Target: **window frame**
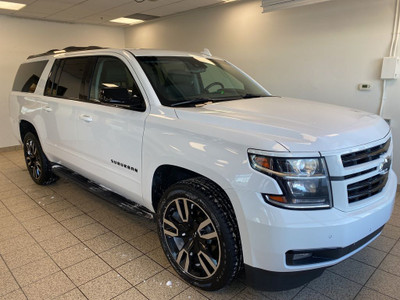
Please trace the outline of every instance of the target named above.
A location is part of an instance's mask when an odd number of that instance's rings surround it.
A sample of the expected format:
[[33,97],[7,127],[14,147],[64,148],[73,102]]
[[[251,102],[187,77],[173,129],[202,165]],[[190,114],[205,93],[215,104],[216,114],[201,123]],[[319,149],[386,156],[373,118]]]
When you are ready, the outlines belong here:
[[[55,58],[47,79],[45,87],[43,94],[45,96],[72,101],[76,101],[123,109],[126,109],[134,111],[142,112],[146,111],[148,106],[145,99],[143,90],[139,84],[139,80],[135,78],[134,73],[126,62],[120,58],[116,56],[112,55],[103,54],[101,55],[83,55],[71,56],[59,58]],[[92,83],[94,79],[97,64],[100,58],[111,58],[119,60],[127,69],[129,73],[132,77],[134,85],[136,86],[139,93],[140,98],[143,103],[143,107],[139,108],[113,103],[107,103],[100,101],[95,101],[91,100],[91,89]],[[89,58],[94,58],[94,62],[90,68],[90,72],[86,72],[87,68],[84,72],[84,75],[81,80],[81,89],[83,82],[88,82],[87,88],[87,99],[78,98],[72,98],[63,96],[53,95],[54,87],[58,86],[66,59],[73,59],[76,58]],[[51,80],[51,87],[47,92],[47,87],[49,83]]]

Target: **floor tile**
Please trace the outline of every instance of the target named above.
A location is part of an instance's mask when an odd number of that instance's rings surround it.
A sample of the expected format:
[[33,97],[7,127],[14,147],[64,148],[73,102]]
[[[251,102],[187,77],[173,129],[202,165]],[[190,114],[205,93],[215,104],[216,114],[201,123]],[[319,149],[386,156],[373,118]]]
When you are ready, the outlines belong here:
[[75,207],[70,207],[56,212],[51,214],[53,217],[60,222],[70,219],[83,214],[83,212]]
[[393,255],[389,254],[390,255],[387,255],[379,267],[379,269],[380,269],[387,272],[397,276],[399,276],[399,281],[400,279],[400,257],[398,256]]
[[145,256],[141,256],[126,264],[116,269],[118,273],[119,273],[126,279],[134,286],[144,281],[158,273],[164,269],[147,257]]
[[17,187],[13,187],[13,188],[8,190],[2,191],[0,191],[0,200],[9,199],[15,196],[20,195],[24,195],[24,192],[20,189]]
[[235,280],[228,286],[227,286],[220,290],[211,292],[196,289],[199,293],[205,296],[210,299],[214,300],[218,300],[233,299],[239,294],[246,288],[244,284],[237,280]]
[[361,289],[362,285],[350,280],[344,278],[329,271],[325,271],[322,275],[308,284],[308,287],[330,298],[339,300],[352,299],[356,296]]
[[23,289],[29,300],[52,298],[54,298],[67,292],[75,288],[74,284],[71,281],[63,272],[58,272],[38,281],[23,288]]
[[34,203],[30,197],[25,194],[21,191],[21,194],[4,199],[1,200],[5,207],[6,207],[9,209],[19,205],[24,204],[30,203],[34,204]]
[[47,187],[41,186],[39,186],[33,183],[34,184],[24,187],[20,188],[28,195],[33,199],[36,201],[44,197],[53,195],[54,193],[52,190]]
[[366,286],[374,290],[391,297],[398,299],[400,299],[400,278],[397,276],[378,269],[375,272],[367,283]]
[[[194,288],[190,287],[188,288],[176,296],[171,299],[175,300],[207,300],[208,298],[196,291]],[[246,298],[242,298],[247,300],[250,299],[254,300],[261,299],[261,298],[252,297],[248,297]],[[237,296],[235,296],[235,299],[241,299]]]
[[135,288],[134,287],[124,292],[118,296],[112,299],[115,300],[146,300],[148,299]]
[[393,298],[373,290],[366,287],[364,287],[359,293],[355,299],[358,300],[393,300]]
[[75,237],[75,236],[68,232],[67,233],[60,235],[44,241],[39,243],[40,244],[46,252],[50,254],[58,252],[62,250],[70,247],[79,243],[81,242]]
[[53,299],[58,300],[84,300],[88,299],[83,295],[83,293],[77,288],[70,291],[55,298]]
[[369,247],[382,251],[386,252],[390,252],[390,251],[396,243],[396,240],[391,238],[386,237],[382,235],[381,235],[371,243],[370,242]]
[[70,266],[74,265],[91,257],[95,255],[87,246],[82,243],[80,243],[65,249],[59,252],[52,254],[51,255],[51,256],[57,264],[59,266],[62,268],[66,268]]
[[168,271],[166,269],[152,277],[136,286],[137,289],[148,298],[156,300],[161,299],[170,299],[175,296],[176,296],[186,289],[188,285]]
[[18,282],[21,286],[25,286],[41,279],[59,271],[61,271],[54,262],[48,257],[44,258],[15,269],[13,270],[13,274]]
[[4,270],[4,271],[0,273],[0,296],[3,296],[12,292],[13,291],[18,289],[19,287],[17,283],[12,275],[8,270]]
[[386,255],[386,253],[382,251],[372,248],[367,246],[359,252],[353,255],[352,258],[359,261],[369,265],[373,267],[378,267]]
[[58,223],[55,223],[50,225],[42,227],[36,231],[32,231],[31,234],[38,242],[41,242],[67,233],[68,231],[62,225]]
[[30,199],[26,201],[21,201],[12,205],[9,205],[7,206],[10,211],[15,215],[22,212],[29,210],[36,209],[34,208],[39,208],[38,204],[37,204],[33,201]]
[[155,232],[150,232],[146,234],[129,241],[129,243],[139,250],[144,253],[147,253],[161,246],[158,236]]
[[125,291],[126,291],[132,287],[132,285],[126,281],[123,277],[114,271],[111,271],[81,286],[80,285],[80,289],[88,299],[110,299],[114,297],[119,295]]
[[16,290],[3,296],[0,296],[0,300],[23,300],[27,299],[25,295],[21,289],[17,289],[19,290]]
[[112,232],[108,232],[106,233],[98,236],[90,240],[85,241],[85,244],[93,251],[98,254],[99,254],[112,248],[123,243],[124,243],[124,241]]
[[331,299],[327,297],[322,294],[315,291],[307,287],[303,289],[292,299],[297,300],[328,300]]
[[21,222],[23,222],[29,220],[46,215],[47,215],[47,212],[40,207],[38,206],[28,210],[25,210],[21,212],[15,214],[15,217]]
[[89,258],[63,270],[73,282],[78,286],[83,284],[101,275],[102,275],[111,270],[110,266],[109,266],[97,256],[92,256],[94,257]]
[[390,253],[390,254],[400,256],[400,240],[399,240],[392,249]]
[[111,267],[116,268],[128,262],[133,260],[138,257],[142,255],[142,253],[138,250],[129,244],[128,243],[124,243],[120,245],[119,245],[100,254],[99,255],[102,259],[108,263]]
[[109,231],[109,230],[100,224],[98,223],[94,223],[77,229],[71,232],[82,241],[84,241],[89,240],[94,238]]
[[4,240],[0,243],[0,254],[4,254],[17,251],[31,245],[36,244],[36,242],[28,233],[24,233],[10,239]]
[[170,263],[167,258],[162,248],[160,247],[157,248],[147,253],[146,255],[165,268],[168,268],[170,265]]
[[89,225],[96,222],[96,221],[87,215],[84,214],[62,221],[61,220],[61,224],[69,230],[72,231],[79,228]]
[[47,256],[47,255],[43,249],[37,244],[33,244],[28,247],[26,247],[17,251],[13,252],[6,253],[2,255],[5,261],[10,268],[10,269],[14,269],[34,261],[38,260]]
[[8,216],[7,216],[0,218],[0,228],[6,228],[14,226],[16,226],[20,223],[19,222],[14,216],[10,215]]
[[46,215],[39,217],[26,221],[25,221],[22,223],[25,228],[30,232],[36,231],[42,228],[43,227],[47,227],[57,222],[54,218],[49,215]]
[[56,202],[62,201],[66,200],[61,196],[56,194],[52,194],[50,195],[46,195],[46,196],[35,199],[33,200],[36,202],[43,208],[45,208],[49,205]]
[[145,234],[149,232],[150,232],[150,230],[144,226],[140,224],[134,224],[131,226],[124,226],[114,229],[113,228],[113,232],[122,238],[127,241],[132,240]]
[[23,234],[26,234],[27,232],[23,226],[19,224],[17,224],[17,225],[5,228],[0,228],[0,244],[1,242],[1,241],[15,238]]
[[350,258],[330,268],[329,267],[329,271],[342,276],[348,279],[352,280],[356,282],[364,285],[373,273],[375,270],[375,268]]
[[400,227],[394,226],[390,224],[386,224],[382,232],[382,235],[392,239],[398,240],[400,237]]
[[43,207],[48,213],[55,213],[65,209],[73,207],[68,201],[62,200],[60,201],[54,202]]

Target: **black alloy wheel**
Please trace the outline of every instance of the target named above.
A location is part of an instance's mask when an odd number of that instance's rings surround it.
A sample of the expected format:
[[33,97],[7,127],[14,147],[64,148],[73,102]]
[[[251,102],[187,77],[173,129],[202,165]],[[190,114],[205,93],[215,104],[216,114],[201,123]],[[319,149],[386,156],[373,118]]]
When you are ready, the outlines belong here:
[[164,252],[174,268],[182,278],[194,286],[207,290],[217,290],[230,283],[241,267],[242,260],[238,230],[233,210],[225,194],[214,184],[203,178],[194,178],[179,182],[171,186],[164,194],[158,207],[158,232]]
[[176,262],[185,273],[195,278],[206,279],[214,275],[219,266],[221,257],[221,247],[218,235],[211,219],[205,211],[198,205],[189,199],[183,198],[178,198],[168,204],[163,217],[163,233],[170,252]]
[[29,132],[25,136],[23,140],[24,148],[24,153],[26,165],[29,173],[34,182],[40,185],[46,185],[55,181],[59,178],[51,172],[51,165],[43,152],[39,141],[34,134]]

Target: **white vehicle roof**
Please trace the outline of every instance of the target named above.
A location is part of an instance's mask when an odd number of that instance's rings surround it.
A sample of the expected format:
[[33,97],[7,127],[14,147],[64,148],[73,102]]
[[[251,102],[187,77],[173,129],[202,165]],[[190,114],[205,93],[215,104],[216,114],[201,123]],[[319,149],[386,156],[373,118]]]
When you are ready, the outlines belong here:
[[143,56],[181,56],[200,56],[210,58],[210,56],[203,53],[180,51],[167,50],[151,49],[119,48],[103,48],[94,46],[84,47],[76,47],[67,47],[63,49],[53,49],[48,51],[44,53],[32,55],[28,57],[29,60],[41,57],[53,57],[56,55],[65,54],[66,56],[70,53],[75,55],[80,54],[93,54],[97,52],[103,52],[108,51],[112,52],[127,51],[131,52],[133,55],[138,57]]

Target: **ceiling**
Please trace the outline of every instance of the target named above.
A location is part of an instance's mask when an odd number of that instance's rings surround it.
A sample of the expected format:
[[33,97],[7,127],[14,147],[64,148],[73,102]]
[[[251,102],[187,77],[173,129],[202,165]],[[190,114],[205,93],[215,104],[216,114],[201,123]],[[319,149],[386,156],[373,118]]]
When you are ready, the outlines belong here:
[[9,2],[16,2],[26,4],[26,6],[19,11],[15,11],[0,9],[0,14],[26,18],[74,23],[97,24],[112,26],[128,26],[126,25],[110,22],[113,19],[129,16],[137,13],[162,17],[201,7],[226,3],[226,0],[6,0]]

